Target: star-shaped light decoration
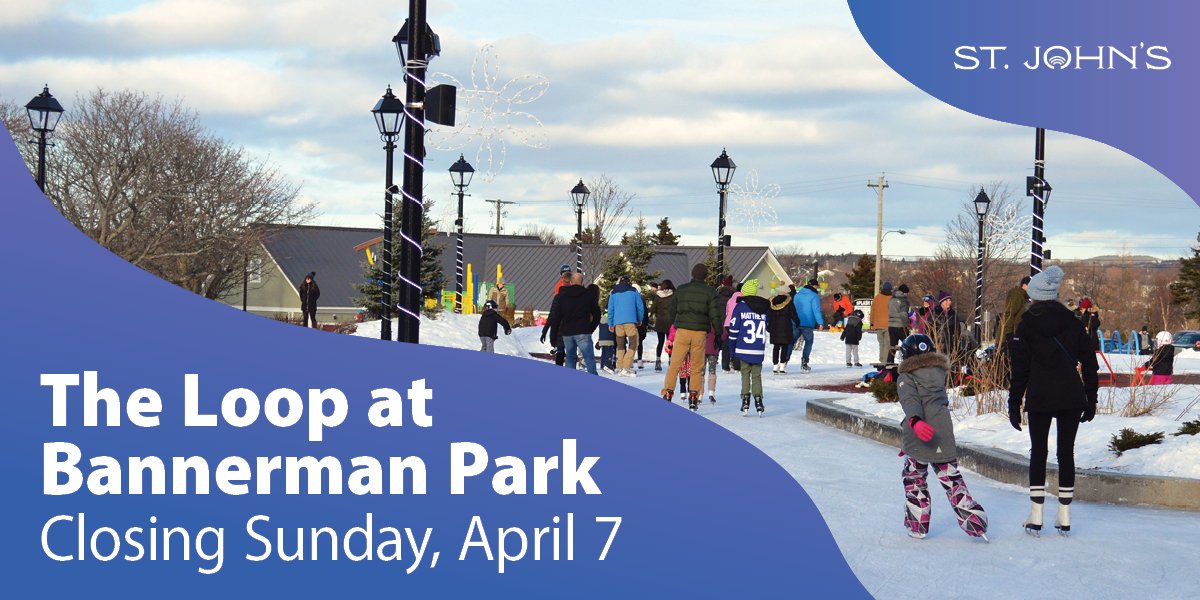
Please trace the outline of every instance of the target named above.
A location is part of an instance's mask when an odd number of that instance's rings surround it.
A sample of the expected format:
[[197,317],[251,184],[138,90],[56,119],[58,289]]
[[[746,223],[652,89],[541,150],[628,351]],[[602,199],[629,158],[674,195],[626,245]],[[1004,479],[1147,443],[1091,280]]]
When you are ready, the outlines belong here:
[[732,216],[736,222],[742,223],[752,231],[778,224],[778,216],[770,201],[779,195],[781,189],[778,184],[770,184],[760,189],[757,170],[751,170],[747,177],[745,187],[735,184],[730,185],[730,192],[733,196]]
[[549,81],[541,75],[525,75],[514,77],[499,85],[499,59],[492,44],[485,44],[472,62],[470,87],[466,86],[453,76],[443,73],[431,73],[429,84],[449,83],[457,87],[457,106],[456,125],[452,128],[433,125],[428,138],[429,145],[439,150],[459,152],[473,145],[476,149],[473,163],[479,176],[490,182],[503,170],[506,158],[508,140],[533,148],[544,148],[547,144],[542,122],[535,116],[514,107],[529,104],[541,98],[549,88]]

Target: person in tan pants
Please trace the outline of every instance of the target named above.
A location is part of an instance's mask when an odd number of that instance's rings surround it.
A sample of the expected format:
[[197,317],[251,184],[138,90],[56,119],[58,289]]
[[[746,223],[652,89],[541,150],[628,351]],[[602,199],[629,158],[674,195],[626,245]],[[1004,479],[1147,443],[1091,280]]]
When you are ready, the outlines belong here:
[[[675,292],[671,312],[672,323],[676,328],[671,357],[661,394],[665,400],[671,401],[677,376],[685,358],[690,356],[690,381],[701,381],[705,362],[705,349],[707,333],[711,330],[718,336],[723,327],[723,307],[718,308],[716,289],[704,283],[708,276],[708,268],[702,263],[694,266],[691,271],[692,281],[679,287]],[[689,395],[689,408],[696,410],[699,404],[699,390],[690,390]]]
[[635,376],[632,366],[639,337],[637,326],[645,317],[645,305],[638,290],[631,285],[630,276],[626,275],[621,277],[618,283],[610,293],[607,308],[608,316],[607,325],[614,334],[617,354],[617,374],[623,376]]

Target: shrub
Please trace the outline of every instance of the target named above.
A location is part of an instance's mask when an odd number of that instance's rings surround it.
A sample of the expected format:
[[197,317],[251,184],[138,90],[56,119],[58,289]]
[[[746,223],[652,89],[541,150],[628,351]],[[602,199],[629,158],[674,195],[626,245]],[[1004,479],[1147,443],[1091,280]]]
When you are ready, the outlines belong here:
[[1124,452],[1132,449],[1149,445],[1161,443],[1164,437],[1164,432],[1158,432],[1147,434],[1141,434],[1129,428],[1123,428],[1119,433],[1112,436],[1109,445],[1109,449],[1114,452],[1117,456],[1121,456]]
[[871,392],[878,402],[883,403],[898,401],[897,384],[893,381],[886,381],[881,377],[873,380],[870,387]]
[[1178,432],[1174,434],[1175,436],[1188,435],[1195,435],[1200,434],[1200,419],[1186,422],[1182,425]]

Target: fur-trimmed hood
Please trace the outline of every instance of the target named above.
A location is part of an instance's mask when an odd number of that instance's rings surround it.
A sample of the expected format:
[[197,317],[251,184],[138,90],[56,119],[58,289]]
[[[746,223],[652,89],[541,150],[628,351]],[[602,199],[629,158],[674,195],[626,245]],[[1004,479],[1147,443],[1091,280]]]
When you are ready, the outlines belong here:
[[930,352],[904,359],[900,364],[897,370],[901,373],[911,373],[919,369],[931,367],[938,367],[949,372],[950,366],[950,362],[948,357],[944,354],[936,352]]
[[782,310],[792,303],[792,298],[786,294],[778,294],[770,299],[770,305],[772,310]]

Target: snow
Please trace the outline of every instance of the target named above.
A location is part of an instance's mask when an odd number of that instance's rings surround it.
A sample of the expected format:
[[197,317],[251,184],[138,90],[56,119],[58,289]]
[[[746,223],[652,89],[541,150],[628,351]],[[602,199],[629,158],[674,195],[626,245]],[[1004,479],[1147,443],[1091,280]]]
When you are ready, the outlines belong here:
[[[479,351],[481,343],[477,331],[479,315],[461,315],[450,313],[441,313],[437,319],[421,318],[420,338],[425,344]],[[514,335],[504,335],[503,331],[498,331],[499,335],[494,347],[495,353],[528,358],[531,351],[541,351],[538,335],[541,328],[519,328],[514,330]],[[380,339],[381,320],[360,323],[353,335]],[[392,333],[393,339],[398,330],[397,319],[392,319]],[[531,342],[535,345],[527,346],[525,342]]]
[[[1058,596],[1123,599],[1131,597],[1184,598],[1195,597],[1195,557],[1200,556],[1200,513],[1110,505],[1077,500],[1072,506],[1072,535],[1067,539],[1049,532],[1041,538],[1026,536],[1020,527],[1030,505],[1025,490],[966,472],[967,485],[989,515],[991,544],[968,538],[957,526],[937,484],[931,479],[933,518],[928,539],[909,539],[902,526],[901,462],[896,449],[805,419],[806,400],[849,397],[799,386],[845,383],[860,375],[864,369],[844,367],[843,348],[835,333],[817,332],[810,374],[797,374],[798,356],[785,375],[763,374],[767,417],[741,417],[737,400],[740,378],[735,374],[719,373],[716,405],[704,404],[698,415],[691,415],[680,405],[681,418],[709,418],[764,451],[794,476],[820,509],[851,568],[875,598],[943,597],[966,598],[1012,598]],[[474,350],[479,347],[474,327],[478,317],[446,315],[436,321],[423,320],[422,342]],[[1106,447],[1108,422],[1119,418],[1105,415],[1084,426],[1077,448],[1080,460],[1099,461],[1093,447]],[[987,414],[961,426],[984,440],[995,434],[995,443],[1011,444],[1006,418]],[[497,352],[545,351],[538,328],[526,328],[498,341]],[[663,374],[652,371],[652,362],[634,378],[613,378],[648,393],[647,402],[662,402],[656,394],[663,385]],[[1156,459],[1130,458],[1146,469],[1165,469],[1166,465],[1199,462],[1186,448],[1182,457],[1163,450]],[[859,352],[866,365],[878,355],[874,335],[866,334]],[[1174,415],[1132,419],[1161,429]],[[1200,372],[1200,357],[1183,357],[1188,372]],[[645,356],[652,359],[656,335],[645,341]],[[1047,501],[1047,519],[1052,519],[1057,508],[1053,499]],[[1178,442],[1168,439],[1163,448],[1180,450]],[[1117,469],[1130,464],[1115,461],[1103,467]],[[753,549],[748,549],[746,565],[753,565]],[[363,326],[359,335],[370,335],[370,327]],[[747,517],[753,518],[753,507],[747,507]]]

